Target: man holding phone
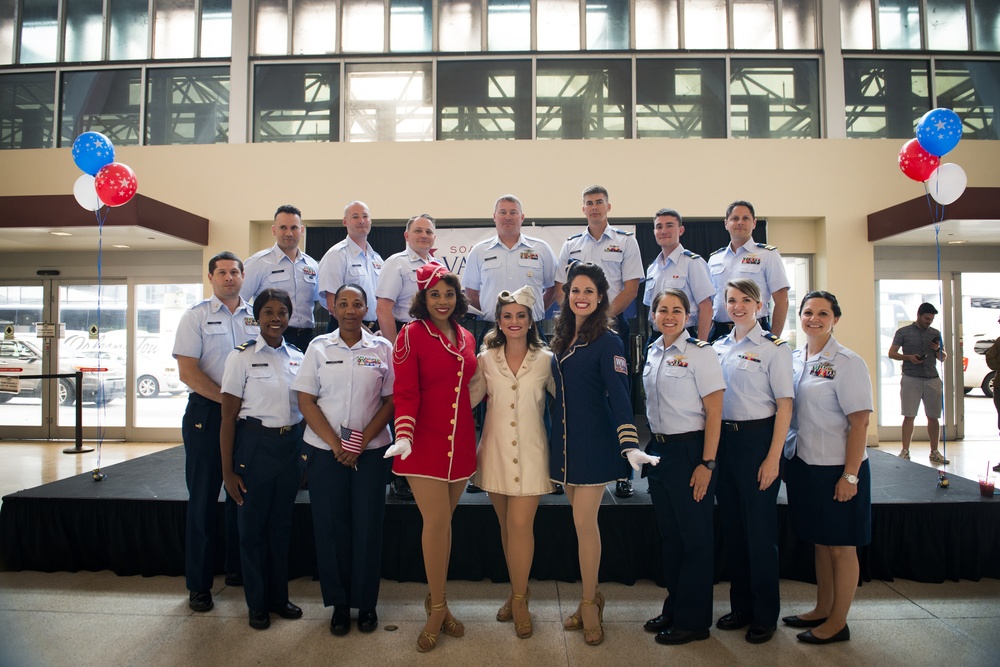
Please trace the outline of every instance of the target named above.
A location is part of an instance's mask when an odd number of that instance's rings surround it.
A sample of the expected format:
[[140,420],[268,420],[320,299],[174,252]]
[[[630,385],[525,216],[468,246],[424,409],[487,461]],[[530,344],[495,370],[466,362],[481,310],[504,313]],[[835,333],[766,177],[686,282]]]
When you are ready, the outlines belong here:
[[902,361],[901,396],[902,430],[902,449],[898,457],[909,460],[909,448],[913,433],[915,417],[922,401],[927,421],[927,429],[931,450],[929,457],[930,463],[947,464],[951,462],[938,451],[940,432],[940,419],[942,404],[943,384],[936,366],[938,360],[943,362],[948,356],[942,345],[941,332],[931,326],[938,311],[932,304],[924,302],[919,306],[916,320],[911,324],[896,330],[888,355],[892,359]]

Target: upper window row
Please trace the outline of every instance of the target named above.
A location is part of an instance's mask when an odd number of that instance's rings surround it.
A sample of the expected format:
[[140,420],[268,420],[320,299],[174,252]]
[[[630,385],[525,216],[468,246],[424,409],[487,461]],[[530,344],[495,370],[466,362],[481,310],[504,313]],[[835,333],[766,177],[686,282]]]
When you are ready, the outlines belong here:
[[840,0],[842,48],[846,50],[884,50],[979,51],[1000,51],[1000,3],[996,0]]

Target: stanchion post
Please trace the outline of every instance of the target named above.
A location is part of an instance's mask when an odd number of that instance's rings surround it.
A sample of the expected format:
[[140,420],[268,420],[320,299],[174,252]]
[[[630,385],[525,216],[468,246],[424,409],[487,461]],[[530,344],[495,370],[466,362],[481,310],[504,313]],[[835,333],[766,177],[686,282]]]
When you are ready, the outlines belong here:
[[83,375],[81,371],[76,371],[75,376],[75,414],[76,418],[75,429],[75,447],[64,449],[62,453],[72,454],[92,452],[94,448],[88,447],[83,447],[82,441],[83,427],[82,422],[83,418],[82,399],[82,391]]

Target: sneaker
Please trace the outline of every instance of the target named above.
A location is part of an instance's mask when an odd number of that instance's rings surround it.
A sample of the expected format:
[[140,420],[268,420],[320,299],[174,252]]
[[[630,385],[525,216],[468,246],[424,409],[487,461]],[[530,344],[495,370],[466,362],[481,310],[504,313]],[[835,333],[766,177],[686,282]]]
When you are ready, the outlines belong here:
[[936,450],[932,450],[929,456],[929,460],[934,463],[949,464],[950,460],[946,459],[940,452]]
[[898,455],[898,457],[904,460],[910,460],[910,454],[908,449],[903,449]]

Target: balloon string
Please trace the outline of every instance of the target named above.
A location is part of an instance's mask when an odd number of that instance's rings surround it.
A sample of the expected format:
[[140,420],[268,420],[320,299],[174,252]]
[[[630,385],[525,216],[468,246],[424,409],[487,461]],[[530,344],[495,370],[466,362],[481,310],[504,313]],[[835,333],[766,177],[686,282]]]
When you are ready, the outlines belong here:
[[[108,211],[102,216],[99,209],[94,212],[98,223],[99,235],[97,265],[97,284],[98,288],[97,297],[97,367],[101,368],[102,347],[101,343],[102,323],[102,295],[103,291],[102,278],[103,232],[103,227],[107,217]],[[105,434],[104,427],[107,401],[105,399],[105,378],[101,378],[98,384],[96,421],[97,421],[97,461],[95,473],[101,470],[102,446]]]
[[[939,298],[939,303],[943,304],[943,295],[941,265],[941,251],[939,235],[940,233],[940,221],[943,220],[943,206],[941,206],[938,213],[940,217],[934,224],[937,271],[937,282]],[[947,460],[947,418],[942,425],[941,441],[942,451],[942,456]],[[944,392],[942,392],[940,400],[941,414],[945,414],[945,405]],[[935,352],[935,367],[937,363],[937,356]],[[947,317],[944,322],[948,322]]]

